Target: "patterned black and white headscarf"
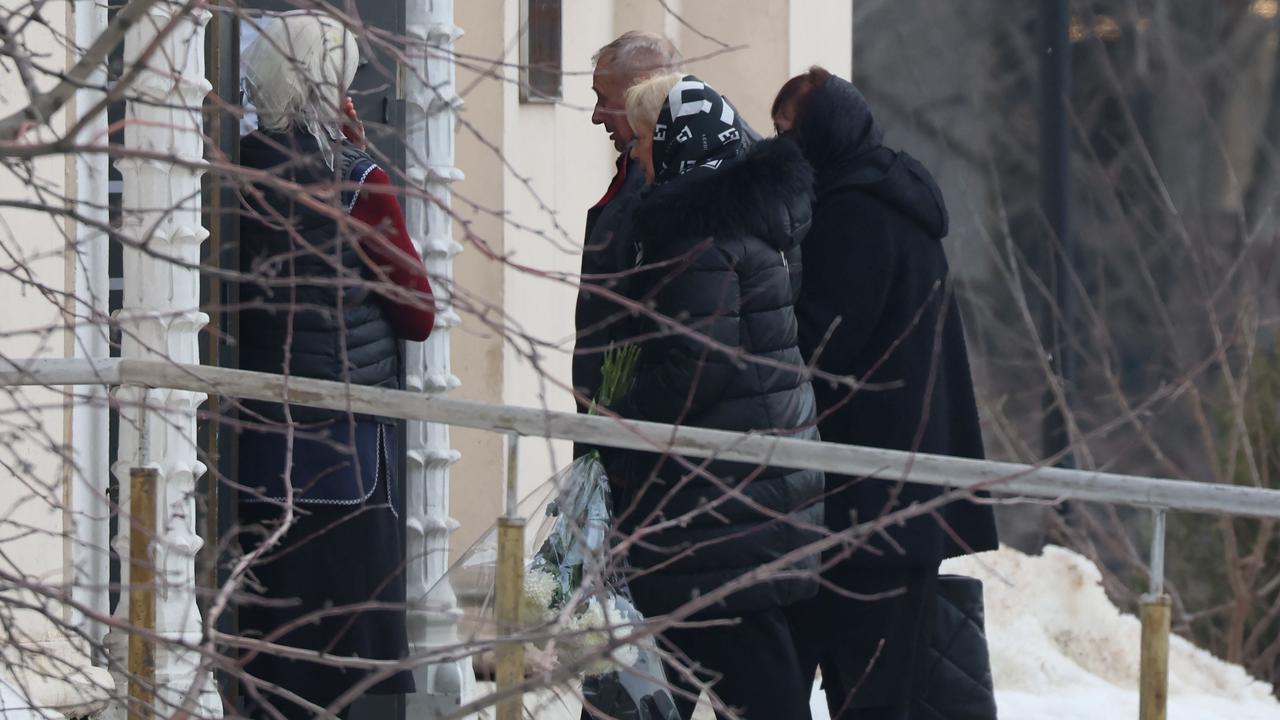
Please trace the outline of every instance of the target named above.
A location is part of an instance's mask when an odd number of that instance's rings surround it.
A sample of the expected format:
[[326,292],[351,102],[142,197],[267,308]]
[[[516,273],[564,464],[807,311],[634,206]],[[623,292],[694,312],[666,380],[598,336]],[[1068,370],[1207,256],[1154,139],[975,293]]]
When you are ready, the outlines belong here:
[[662,183],[695,171],[713,171],[745,151],[739,130],[735,126],[735,110],[715,90],[692,75],[685,75],[671,90],[660,112],[654,132],[653,155],[656,183]]

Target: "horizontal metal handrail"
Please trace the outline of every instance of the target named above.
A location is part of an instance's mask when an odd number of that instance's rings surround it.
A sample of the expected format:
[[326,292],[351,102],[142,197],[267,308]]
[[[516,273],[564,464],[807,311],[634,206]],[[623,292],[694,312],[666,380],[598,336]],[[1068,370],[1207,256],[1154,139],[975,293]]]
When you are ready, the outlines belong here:
[[417,392],[376,388],[320,380],[156,360],[118,359],[0,359],[0,386],[124,385],[193,391],[252,400],[279,400],[286,397],[291,404],[409,419],[532,437],[564,439],[601,446],[668,452],[681,455],[913,482],[955,489],[979,488],[993,493],[1049,500],[1080,500],[1183,511],[1280,519],[1280,490],[950,457],[796,439],[758,433],[744,433],[625,420],[525,407],[456,399]]

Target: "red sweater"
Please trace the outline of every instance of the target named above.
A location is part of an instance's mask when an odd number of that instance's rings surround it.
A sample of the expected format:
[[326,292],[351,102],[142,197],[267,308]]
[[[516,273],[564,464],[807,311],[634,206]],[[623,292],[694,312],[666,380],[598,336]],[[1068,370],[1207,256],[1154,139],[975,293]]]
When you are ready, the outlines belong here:
[[435,317],[434,298],[425,267],[407,231],[402,210],[392,189],[390,178],[381,168],[375,167],[366,178],[360,189],[358,200],[350,213],[352,217],[381,232],[369,237],[362,247],[385,274],[392,284],[410,292],[411,298],[402,292],[391,295],[379,295],[389,310],[393,327],[400,338],[413,341],[424,341],[433,329]]

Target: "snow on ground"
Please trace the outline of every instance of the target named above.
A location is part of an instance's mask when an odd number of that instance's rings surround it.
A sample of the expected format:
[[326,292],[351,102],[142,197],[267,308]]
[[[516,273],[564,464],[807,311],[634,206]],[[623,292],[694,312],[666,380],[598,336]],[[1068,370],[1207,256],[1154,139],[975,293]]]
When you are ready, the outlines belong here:
[[[1098,569],[1082,556],[1060,548],[1049,547],[1041,556],[1028,556],[1009,549],[946,562],[943,571],[982,578],[985,586],[986,622],[1000,720],[1132,720],[1138,716],[1137,690],[1140,626],[1137,618],[1122,613],[1105,597]],[[1224,662],[1175,635],[1171,639],[1169,720],[1280,720],[1280,703],[1272,696],[1270,686],[1248,676],[1241,668]],[[532,718],[577,720],[579,707],[571,692],[548,702],[550,693],[525,698]],[[811,700],[815,720],[829,720],[822,691],[816,685]],[[713,720],[709,707],[701,706],[694,720]]]
[[[1136,617],[1121,613],[1104,594],[1099,570],[1084,557],[1059,547],[1048,547],[1041,556],[1030,556],[1008,549],[946,562],[942,571],[982,578],[985,586],[986,624],[1001,720],[1130,720],[1137,716],[1140,623]],[[1280,720],[1280,707],[1269,685],[1248,676],[1242,668],[1224,662],[1175,635],[1170,644],[1170,687],[1169,720]]]

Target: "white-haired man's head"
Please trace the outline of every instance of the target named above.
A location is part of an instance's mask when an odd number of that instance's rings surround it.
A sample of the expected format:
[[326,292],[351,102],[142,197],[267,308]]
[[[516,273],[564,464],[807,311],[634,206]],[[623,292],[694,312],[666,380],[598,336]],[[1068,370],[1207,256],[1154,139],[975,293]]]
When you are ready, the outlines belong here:
[[603,125],[617,149],[621,151],[635,136],[626,116],[625,97],[627,89],[646,78],[679,70],[683,60],[679,51],[669,39],[662,35],[644,31],[629,31],[603,47],[594,56],[593,88],[597,98],[592,117],[593,124]]

